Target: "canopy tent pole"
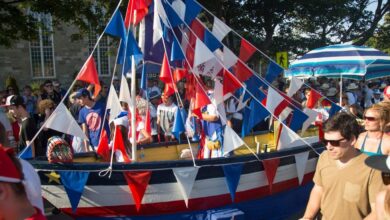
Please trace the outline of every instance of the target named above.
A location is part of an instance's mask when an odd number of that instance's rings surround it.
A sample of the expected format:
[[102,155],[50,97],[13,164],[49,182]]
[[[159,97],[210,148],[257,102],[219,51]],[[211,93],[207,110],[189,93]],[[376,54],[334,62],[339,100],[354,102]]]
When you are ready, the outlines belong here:
[[[136,73],[136,69],[135,56],[133,53],[132,57],[131,66],[131,103],[132,101],[131,110],[131,124],[132,144],[132,161],[135,162],[137,161],[137,147],[136,122]],[[134,13],[133,20],[134,18],[135,20],[137,11],[135,10],[134,9]],[[133,33],[135,33],[136,27],[135,29],[135,25],[132,26],[133,30]]]
[[341,107],[342,100],[343,86],[343,77],[342,79],[343,74],[340,74],[340,84],[339,82],[340,89],[339,104]]

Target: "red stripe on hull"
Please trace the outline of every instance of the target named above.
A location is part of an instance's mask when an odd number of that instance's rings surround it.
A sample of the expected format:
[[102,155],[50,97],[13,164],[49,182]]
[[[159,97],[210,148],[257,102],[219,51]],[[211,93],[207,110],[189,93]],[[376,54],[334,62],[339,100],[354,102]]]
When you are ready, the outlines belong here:
[[[222,195],[191,199],[189,200],[188,209],[185,205],[184,200],[157,203],[141,204],[141,208],[137,212],[135,205],[112,206],[100,207],[78,207],[76,213],[72,213],[72,208],[67,208],[61,209],[63,212],[75,217],[92,216],[96,217],[101,216],[134,216],[155,215],[170,214],[175,213],[197,211],[211,209],[232,204],[230,193]],[[271,195],[269,186],[262,187],[236,193],[236,203],[247,201],[255,199],[259,199]],[[273,184],[273,194],[276,193],[291,189],[298,186],[298,177],[293,179]],[[304,176],[302,184],[306,184],[312,180],[314,173],[309,173]]]

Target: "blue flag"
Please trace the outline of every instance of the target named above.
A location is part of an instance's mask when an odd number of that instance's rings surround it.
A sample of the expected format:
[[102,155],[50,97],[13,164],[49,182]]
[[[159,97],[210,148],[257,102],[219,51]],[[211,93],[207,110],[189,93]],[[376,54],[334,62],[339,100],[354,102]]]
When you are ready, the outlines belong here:
[[268,66],[265,78],[269,83],[271,83],[285,70],[274,62],[272,60]]
[[185,21],[188,25],[189,24],[195,19],[202,9],[200,5],[196,2],[193,0],[188,0],[184,1],[186,2]]
[[260,100],[261,100],[266,97],[265,96],[265,95],[259,88],[263,86],[264,88],[265,84],[257,77],[258,76],[252,75],[249,79],[245,81],[246,87],[247,90],[249,90],[250,94],[247,92],[246,93],[244,96],[243,101],[244,102],[251,97],[251,95],[251,93],[255,98],[256,97]]
[[172,130],[172,132],[175,137],[179,142],[180,144],[180,134],[185,131],[185,129],[183,119],[182,111],[186,111],[184,109],[178,108],[177,112],[176,113]]
[[250,133],[250,130],[248,126],[249,124],[249,120],[251,112],[251,109],[248,107],[246,105],[243,111],[243,120],[242,125],[241,136],[242,138],[246,136]]
[[59,171],[59,173],[61,177],[61,181],[63,184],[68,196],[70,202],[72,207],[72,211],[74,212],[76,211],[83,192],[85,186],[87,182],[89,174],[89,172],[73,171]]
[[302,129],[303,124],[309,117],[309,116],[305,114],[305,113],[298,109],[294,109],[292,117],[289,128],[295,132],[296,132],[301,129]]
[[181,60],[180,61],[185,59],[185,57],[178,42],[175,37],[173,37],[173,41],[172,46],[170,59],[171,63],[173,61]]
[[123,18],[119,10],[117,9],[111,19],[107,25],[106,30],[105,28],[105,33],[109,34],[113,36],[118,37],[122,39],[122,41],[126,41],[126,30],[124,25]]
[[24,148],[18,156],[19,158],[24,159],[29,159],[33,158],[32,155],[32,150],[31,146],[28,146]]
[[125,67],[123,71],[124,71],[123,74],[126,74],[131,68],[131,56],[135,55],[135,59],[136,65],[142,60],[142,53],[139,48],[132,32],[130,30],[127,37],[126,51],[125,56],[125,63],[124,67]]
[[337,105],[338,104],[332,102],[331,105],[331,107],[329,111],[329,117],[333,116],[335,114],[341,110],[342,108],[341,106]]
[[174,28],[178,26],[183,23],[183,22],[178,15],[170,5],[166,3],[163,3],[167,17],[172,28]]
[[221,47],[222,47],[222,45],[220,41],[207,29],[205,29],[204,36],[204,42],[205,44],[212,52]]
[[254,100],[251,100],[250,106],[251,112],[248,123],[248,127],[249,131],[248,132],[259,123],[265,119],[266,117],[270,115],[270,114],[266,108],[261,105],[258,101],[253,99]]
[[230,165],[226,165],[222,166],[224,173],[226,178],[225,179],[227,185],[231,196],[232,201],[236,200],[235,199],[235,195],[240,178],[242,172],[243,166],[243,164],[234,164]]

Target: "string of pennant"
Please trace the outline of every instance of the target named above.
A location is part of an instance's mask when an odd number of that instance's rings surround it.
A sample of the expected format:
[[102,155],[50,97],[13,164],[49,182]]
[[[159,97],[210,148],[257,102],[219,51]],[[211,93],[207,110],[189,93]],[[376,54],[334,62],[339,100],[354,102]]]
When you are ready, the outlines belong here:
[[[66,192],[73,211],[76,212],[78,206],[89,177],[90,172],[95,172],[93,171],[85,171],[75,170],[71,171],[57,170],[59,177],[57,173],[44,174],[51,178],[60,178]],[[116,171],[118,172],[122,172],[127,183],[138,212],[141,207],[143,198],[147,190],[152,173],[159,169],[154,170]],[[200,167],[183,167],[181,168],[173,168],[171,169],[179,186],[178,190],[179,190],[187,207],[191,192],[196,182],[196,178]],[[231,196],[232,202],[235,202],[235,196],[242,172],[244,163],[228,163],[230,164],[217,165],[222,168],[225,176],[225,182]],[[275,158],[262,160],[262,164],[264,168],[265,175],[268,182],[269,191],[272,195],[274,181],[280,161],[281,157]],[[298,181],[299,185],[301,185],[305,174],[306,166],[309,156],[309,151],[294,154]]]

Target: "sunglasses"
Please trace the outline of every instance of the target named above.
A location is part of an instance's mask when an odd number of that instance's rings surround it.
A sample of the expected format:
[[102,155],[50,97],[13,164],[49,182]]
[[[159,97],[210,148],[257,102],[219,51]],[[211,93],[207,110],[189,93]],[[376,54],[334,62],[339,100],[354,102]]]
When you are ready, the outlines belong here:
[[377,119],[378,118],[367,116],[363,116],[363,119],[369,121],[376,121]]
[[329,142],[331,146],[340,146],[340,142],[346,139],[344,138],[337,140],[331,140],[323,139],[322,142],[325,146],[327,146]]
[[384,184],[386,185],[390,185],[390,173],[388,173],[382,172],[382,179]]

